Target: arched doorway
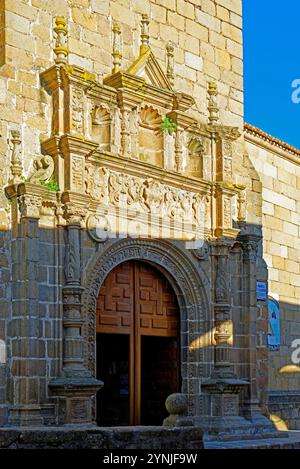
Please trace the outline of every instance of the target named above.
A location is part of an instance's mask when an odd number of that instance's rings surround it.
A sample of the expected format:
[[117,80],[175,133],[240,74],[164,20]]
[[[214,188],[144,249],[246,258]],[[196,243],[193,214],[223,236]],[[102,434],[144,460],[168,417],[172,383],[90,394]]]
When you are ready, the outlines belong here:
[[181,382],[179,361],[180,351],[179,337],[180,323],[180,315],[176,296],[172,287],[163,274],[149,263],[133,260],[124,262],[113,269],[104,280],[98,296],[96,325],[97,339],[97,377],[104,381],[104,388],[97,394],[97,425],[160,425],[166,414],[164,403],[167,396],[180,390]]

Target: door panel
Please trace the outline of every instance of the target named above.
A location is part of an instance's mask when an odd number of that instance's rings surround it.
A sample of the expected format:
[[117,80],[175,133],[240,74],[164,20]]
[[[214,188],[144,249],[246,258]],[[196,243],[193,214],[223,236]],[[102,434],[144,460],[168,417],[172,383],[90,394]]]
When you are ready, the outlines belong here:
[[[129,349],[128,356],[130,373],[129,374],[129,398],[130,416],[129,421],[131,425],[143,423],[143,419],[141,407],[141,393],[148,400],[148,395],[144,383],[148,383],[151,389],[151,381],[157,381],[157,390],[152,397],[153,408],[157,414],[157,421],[161,419],[165,398],[172,392],[179,389],[178,370],[178,348],[179,314],[177,299],[173,290],[167,279],[159,271],[149,264],[136,261],[129,261],[121,264],[108,275],[101,288],[97,302],[97,335],[114,334],[127,334],[129,338]],[[153,338],[153,345],[158,337],[157,347],[161,352],[152,357],[158,372],[155,375],[147,350],[147,344],[152,344],[151,337]],[[166,362],[163,357],[167,354],[170,360],[174,346],[176,350],[176,360],[171,359],[169,370],[161,371],[165,366]],[[163,385],[164,380],[160,378],[160,372],[168,375],[175,385],[170,387],[167,382]],[[154,417],[144,408],[143,414],[148,421],[153,421]],[[171,374],[172,366],[177,371]],[[150,379],[146,378],[148,368]],[[102,390],[98,395],[101,401]],[[149,340],[147,341],[143,336],[148,336]],[[160,368],[160,358],[163,362]],[[99,378],[106,379],[102,376],[98,375]]]

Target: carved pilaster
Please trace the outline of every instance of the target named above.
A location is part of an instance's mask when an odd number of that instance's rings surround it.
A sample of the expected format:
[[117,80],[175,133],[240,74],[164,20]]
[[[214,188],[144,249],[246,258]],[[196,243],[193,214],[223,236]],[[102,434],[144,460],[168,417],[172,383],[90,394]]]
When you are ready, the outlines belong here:
[[61,138],[60,144],[61,152],[64,158],[64,184],[65,190],[69,190],[81,194],[85,191],[84,179],[85,173],[85,159],[97,149],[98,145],[93,142],[83,141],[79,138],[70,136],[65,136]]
[[[66,283],[63,289],[63,376],[52,380],[49,385],[51,390],[55,395],[60,397],[60,407],[61,423],[90,423],[92,418],[91,407],[91,398],[103,385],[103,383],[93,378],[88,370],[84,367],[83,346],[82,330],[83,324],[82,311],[82,294],[84,290],[81,284],[81,226],[86,214],[86,208],[80,199],[65,193],[63,198],[64,208],[64,217],[66,221],[67,237],[67,242],[65,262],[65,271]],[[80,401],[80,413],[77,408]]]
[[233,333],[231,306],[230,277],[229,258],[232,241],[221,239],[214,244],[212,248],[215,269],[215,288],[214,317],[215,331],[214,338],[215,342],[214,353],[214,368],[210,379],[202,384],[202,388],[204,392],[204,398],[207,403],[208,415],[203,421],[203,427],[209,432],[232,431],[236,427],[240,428],[247,425],[247,422],[239,416],[239,393],[248,383],[237,378],[233,371],[229,356],[229,349]]
[[233,215],[232,198],[236,195],[236,191],[233,185],[231,185],[224,183],[217,183],[215,192],[216,204],[216,224],[215,235],[218,237],[223,237],[234,238],[238,235],[238,230],[234,229],[232,226]]
[[229,252],[230,244],[225,242],[223,244],[217,244],[213,249],[213,253],[215,265],[215,300],[214,311],[215,333],[214,337],[215,341],[215,360],[213,376],[223,377],[224,378],[234,376],[230,368],[229,355],[229,340],[232,335],[231,301],[229,264]]
[[130,109],[126,108],[127,107],[122,107],[121,110],[121,150],[122,156],[126,157],[130,157],[131,153],[131,148],[130,129],[130,119],[129,121],[130,113]]

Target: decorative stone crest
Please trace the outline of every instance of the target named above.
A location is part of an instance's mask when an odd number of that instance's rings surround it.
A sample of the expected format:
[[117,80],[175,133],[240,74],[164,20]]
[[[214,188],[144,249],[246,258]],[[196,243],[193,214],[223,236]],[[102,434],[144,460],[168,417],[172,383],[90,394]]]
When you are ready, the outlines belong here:
[[28,179],[31,183],[48,182],[51,178],[53,174],[54,168],[54,162],[52,157],[48,155],[44,155],[46,156],[41,156],[33,161],[33,169],[31,174],[28,178]]

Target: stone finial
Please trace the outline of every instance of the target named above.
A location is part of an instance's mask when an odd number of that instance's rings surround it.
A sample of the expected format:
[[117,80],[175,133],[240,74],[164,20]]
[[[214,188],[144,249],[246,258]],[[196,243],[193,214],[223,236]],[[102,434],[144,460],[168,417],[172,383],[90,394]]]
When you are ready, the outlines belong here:
[[209,82],[208,85],[208,98],[209,124],[214,125],[218,124],[219,116],[219,108],[217,104],[217,100],[216,98],[218,94],[218,91],[217,84],[213,82]]
[[187,416],[188,408],[188,403],[186,395],[179,393],[174,393],[169,395],[165,403],[166,409],[170,415],[163,421],[163,426],[172,427],[193,426],[193,420]]
[[112,73],[115,73],[119,71],[121,66],[122,57],[121,48],[121,31],[119,25],[115,22],[114,21],[112,30],[113,32],[113,50],[112,54],[113,60],[113,68]]
[[147,14],[142,14],[141,27],[141,40],[140,51],[140,55],[144,54],[149,48],[149,18]]
[[68,50],[66,46],[66,36],[68,32],[67,28],[66,27],[66,19],[61,17],[57,17],[55,20],[55,25],[54,30],[56,34],[56,39],[55,43],[54,52],[56,54],[55,63],[58,65],[62,65],[66,63],[67,61]]
[[166,48],[167,56],[167,77],[172,87],[174,84],[174,46],[172,42],[170,40],[167,44]]
[[22,167],[22,163],[20,157],[20,143],[21,145],[20,131],[18,130],[12,130],[11,133],[11,141],[13,145],[12,155],[10,169],[11,167],[11,178],[9,182],[13,184],[15,183],[19,183],[21,180],[22,172],[23,168]]

